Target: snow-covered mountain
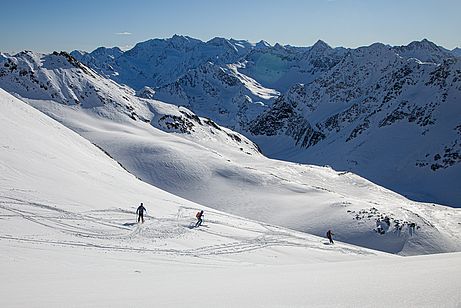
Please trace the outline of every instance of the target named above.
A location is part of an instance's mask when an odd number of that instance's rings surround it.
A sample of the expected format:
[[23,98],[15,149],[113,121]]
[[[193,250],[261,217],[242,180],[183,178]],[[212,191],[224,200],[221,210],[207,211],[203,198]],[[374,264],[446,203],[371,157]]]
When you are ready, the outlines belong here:
[[75,50],[71,54],[74,58],[79,59],[79,62],[85,63],[85,64],[101,74],[110,77],[115,77],[117,74],[112,66],[116,58],[117,58],[123,54],[123,52],[120,48],[116,47],[111,48],[99,47],[90,53],[88,52]]
[[336,64],[344,53],[345,49],[333,49],[321,40],[309,48],[301,48],[279,45],[271,46],[264,42],[260,42],[253,47],[246,50],[247,54],[241,55],[239,62],[231,63],[232,58],[227,57],[226,62],[216,61],[204,63],[188,71],[174,82],[154,89],[155,95],[147,94],[152,97],[160,100],[178,105],[184,105],[197,113],[211,118],[220,124],[230,128],[245,131],[249,123],[272,103],[274,98],[279,95],[279,90],[284,90],[297,81],[309,82]]
[[15,56],[6,56],[0,64],[0,87],[19,97],[38,109],[72,129],[102,149],[140,179],[177,195],[210,207],[260,221],[271,223],[322,236],[328,228],[334,228],[339,240],[381,250],[405,255],[455,251],[460,251],[459,210],[433,205],[413,202],[351,173],[335,171],[328,167],[318,167],[272,160],[261,155],[256,145],[241,135],[218,125],[208,119],[199,117],[187,109],[136,96],[134,91],[104,78],[80,63],[66,53],[47,55],[21,53]]
[[[276,45],[272,46],[262,41],[253,46],[249,43],[241,44],[246,47],[239,50],[238,57],[225,56],[216,58],[208,57],[209,61],[194,67],[200,61],[188,59],[186,65],[180,63],[179,67],[192,67],[175,81],[159,87],[151,88],[144,88],[139,91],[140,96],[154,98],[177,105],[183,105],[201,115],[209,117],[220,124],[230,128],[245,131],[249,123],[272,103],[274,98],[279,95],[279,90],[285,90],[294,83],[299,81],[310,82],[337,63],[346,51],[343,47],[334,49],[321,40],[309,48]],[[232,41],[216,38],[200,46],[206,50],[210,49],[209,45],[214,42],[213,47],[230,46]],[[206,53],[215,54],[214,48]],[[83,59],[85,63],[92,65],[90,61]],[[129,85],[129,81],[122,80]]]
[[207,62],[194,69],[189,70],[188,72],[173,83],[155,89],[153,93],[144,91],[140,95],[145,97],[149,97],[177,105],[183,105],[199,114],[213,119],[218,123],[232,129],[245,130],[245,127],[272,103],[273,99],[279,95],[277,91],[265,88],[253,79],[238,72],[236,65],[219,66],[211,62]]
[[[335,169],[352,171],[380,184],[418,200],[426,200],[461,207],[461,191],[457,188],[461,178],[461,135],[460,131],[461,99],[461,60],[450,57],[439,64],[422,62],[414,58],[408,59],[402,58],[390,47],[380,44],[349,51],[345,58],[327,73],[309,84],[294,86],[282,96],[251,125],[250,132],[255,136],[265,136],[265,138],[255,138],[267,156],[303,162],[332,165]],[[278,139],[284,146],[273,146]]]
[[259,151],[256,145],[243,136],[227,129],[216,125],[212,120],[199,117],[186,108],[169,105],[156,101],[143,99],[135,96],[135,92],[130,88],[119,85],[109,79],[104,78],[82,64],[65,52],[49,54],[40,54],[29,52],[23,52],[13,56],[5,56],[0,62],[0,87],[19,96],[40,101],[53,101],[47,105],[52,106],[50,113],[56,112],[60,106],[53,107],[57,103],[68,107],[67,109],[83,114],[87,113],[103,120],[109,119],[115,122],[139,122],[165,131],[188,135],[197,142],[207,145],[209,140],[220,140],[221,146],[225,144],[236,150],[258,155]]
[[414,41],[407,45],[393,47],[393,50],[400,56],[406,59],[410,59],[412,58],[420,60],[418,61],[440,64],[446,59],[451,58],[453,55],[449,50],[435,44],[426,39],[419,41]]
[[154,39],[136,44],[133,48],[114,57],[113,49],[98,49],[88,54],[82,55],[78,50],[71,53],[75,58],[85,64],[90,66],[102,74],[120,83],[128,85],[137,90],[147,86],[153,87],[162,86],[173,82],[189,70],[210,61],[217,64],[233,63],[247,53],[254,46],[248,42],[230,39],[215,38],[205,42],[186,36],[175,35],[167,39]]
[[[7,307],[45,306],[50,307],[75,306],[148,307],[153,305],[203,307],[204,303],[213,307],[330,306],[374,306],[378,303],[409,302],[413,305],[456,306],[461,299],[459,293],[461,255],[457,253],[403,258],[337,242],[329,246],[324,239],[259,222],[244,219],[208,208],[180,198],[140,181],[128,173],[102,151],[80,136],[0,88],[0,220],[0,270],[2,274],[1,305]],[[148,211],[145,224],[136,224],[134,212],[138,203],[143,201]],[[204,224],[198,228],[190,228],[198,209],[205,209]],[[95,133],[105,125],[100,123],[92,129]],[[132,139],[137,136],[127,134],[125,138]],[[138,153],[137,149],[132,149],[131,154]],[[383,280],[399,283],[382,283]]]

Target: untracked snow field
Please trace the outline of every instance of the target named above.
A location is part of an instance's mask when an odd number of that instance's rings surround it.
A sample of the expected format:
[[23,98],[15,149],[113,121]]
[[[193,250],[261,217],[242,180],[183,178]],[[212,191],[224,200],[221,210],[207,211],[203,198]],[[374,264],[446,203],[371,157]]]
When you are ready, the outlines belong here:
[[[461,307],[461,253],[437,254],[424,256],[402,257],[338,242],[330,246],[326,239],[269,224],[241,218],[202,206],[166,192],[139,180],[87,140],[19,100],[1,90],[0,103],[0,307],[183,307],[306,307],[310,306],[343,307],[388,307],[393,305],[447,307]],[[145,224],[137,224],[134,212],[140,202],[144,202],[148,212]],[[204,225],[194,229],[195,213],[202,208],[205,212]]]

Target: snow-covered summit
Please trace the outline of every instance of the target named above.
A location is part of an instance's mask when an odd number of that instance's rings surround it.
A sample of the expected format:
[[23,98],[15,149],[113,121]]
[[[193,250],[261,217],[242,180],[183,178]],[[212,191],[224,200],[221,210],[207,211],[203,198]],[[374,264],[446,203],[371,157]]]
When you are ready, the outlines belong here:
[[[113,72],[107,75],[120,83],[126,84],[136,89],[140,89],[144,86],[161,86],[173,82],[178,78],[189,70],[197,67],[209,61],[220,64],[233,63],[243,56],[254,47],[248,41],[221,38],[217,37],[205,42],[186,36],[174,35],[173,37],[165,39],[154,39],[138,43],[131,49],[117,56],[110,62],[104,62],[106,66],[110,66]],[[87,58],[74,54],[78,60],[89,65],[91,64]],[[92,57],[101,58],[92,53]],[[100,70],[104,73],[107,71]]]
[[236,53],[237,54],[242,56],[246,54],[253,46],[250,42],[243,40],[228,39],[220,37],[216,37],[206,42],[207,45],[215,47],[225,49],[223,50],[229,49]]
[[320,39],[315,42],[317,43],[313,43],[315,44],[311,46],[311,49],[316,49],[320,50],[329,49],[331,48],[327,43],[322,40],[321,41]]
[[452,55],[449,50],[435,44],[427,39],[424,39],[420,41],[414,41],[406,45],[393,47],[393,50],[398,54],[406,59],[413,58],[417,59],[423,62],[437,63],[441,63],[445,59],[452,57]]
[[271,47],[271,43],[270,45],[267,41],[263,40],[261,40],[255,44],[255,48],[258,49],[264,49],[270,47]]

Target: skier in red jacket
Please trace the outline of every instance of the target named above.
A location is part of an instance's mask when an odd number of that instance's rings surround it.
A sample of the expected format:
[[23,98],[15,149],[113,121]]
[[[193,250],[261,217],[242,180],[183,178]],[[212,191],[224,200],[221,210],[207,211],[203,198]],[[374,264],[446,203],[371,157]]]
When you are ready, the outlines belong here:
[[197,211],[196,217],[198,220],[196,224],[195,223],[195,227],[197,227],[201,225],[202,223],[203,210],[202,210],[198,212]]

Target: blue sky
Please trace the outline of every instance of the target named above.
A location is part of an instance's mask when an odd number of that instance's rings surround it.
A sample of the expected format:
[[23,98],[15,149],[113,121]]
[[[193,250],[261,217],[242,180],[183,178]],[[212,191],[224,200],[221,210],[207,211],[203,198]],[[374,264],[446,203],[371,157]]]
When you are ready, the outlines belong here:
[[283,0],[276,1],[250,0],[171,0],[167,1],[129,0],[76,0],[72,1],[42,0],[24,0],[20,1],[3,1],[0,6],[2,12],[0,20],[0,52],[15,52],[26,49],[35,51],[48,52],[55,50],[72,50],[77,49],[90,51],[100,46],[128,48],[138,42],[153,38],[171,37],[174,33],[206,40],[218,36],[229,38],[244,39],[255,42],[263,39],[272,44],[276,42],[300,46],[310,46],[320,38],[333,46],[358,47],[378,42],[394,45],[400,45],[425,38],[450,49],[461,46],[461,1],[457,0]]

